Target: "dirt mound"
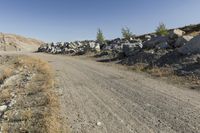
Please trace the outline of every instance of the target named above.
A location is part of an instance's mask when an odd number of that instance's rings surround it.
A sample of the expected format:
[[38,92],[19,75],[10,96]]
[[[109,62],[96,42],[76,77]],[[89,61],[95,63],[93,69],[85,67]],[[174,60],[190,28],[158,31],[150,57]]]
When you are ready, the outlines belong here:
[[0,33],[0,51],[36,51],[37,49],[43,42],[35,39],[23,37],[23,36],[16,35],[12,34],[8,34]]

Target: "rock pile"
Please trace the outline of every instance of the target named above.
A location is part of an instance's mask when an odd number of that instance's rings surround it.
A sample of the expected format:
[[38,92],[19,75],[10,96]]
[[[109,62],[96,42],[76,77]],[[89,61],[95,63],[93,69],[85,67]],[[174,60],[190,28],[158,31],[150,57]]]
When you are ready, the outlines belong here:
[[[183,50],[184,49],[180,47],[187,47],[187,45],[190,45],[190,41],[196,42],[191,35],[187,35],[186,32],[179,29],[172,29],[174,30],[170,30],[169,34],[166,36],[158,36],[154,34],[150,34],[143,36],[145,37],[138,36],[131,40],[122,39],[118,38],[113,40],[109,40],[104,43],[106,44],[100,44],[95,41],[86,41],[66,42],[62,43],[62,42],[53,43],[49,43],[43,44],[38,48],[38,52],[45,52],[55,54],[63,54],[78,55],[82,55],[88,52],[92,52],[109,51],[117,51],[122,53],[126,56],[131,56],[135,54],[137,52],[145,49],[146,50],[150,50],[152,49],[157,51],[162,50],[168,50],[168,51],[172,50],[179,49],[178,51],[183,54]],[[191,50],[195,50],[196,44],[195,46],[188,52],[193,53]],[[184,50],[184,54],[189,51]]]
[[[200,35],[199,35],[195,37],[189,41],[185,43],[185,45],[178,49],[178,53],[179,52],[185,55],[188,54],[195,54],[200,53]],[[186,40],[185,38],[184,42]]]
[[[94,57],[100,57],[106,61],[107,61],[107,58],[114,58],[111,60],[121,60],[121,63],[131,65],[138,63],[144,63],[148,65],[165,66],[172,66],[175,70],[180,71],[187,74],[189,70],[191,73],[196,72],[200,74],[200,70],[196,70],[196,68],[199,68],[200,46],[200,24],[198,25],[194,25],[188,26],[178,29],[173,29],[169,30],[168,35],[164,36],[160,36],[153,33],[140,36],[137,36],[130,40],[123,39],[119,38],[112,40],[107,40],[104,44],[100,44],[95,41],[80,41],[68,43],[69,42],[61,43],[57,43],[45,44],[41,46],[38,50],[40,52],[44,52],[56,54],[82,55],[88,52],[101,52]],[[184,72],[183,71],[188,71]]]
[[38,48],[38,52],[45,52],[55,54],[69,54],[80,55],[84,54],[88,52],[99,52],[100,50],[100,44],[94,41],[77,41],[75,42],[66,42],[62,43],[62,42],[53,43],[49,43],[43,44]]
[[[179,29],[173,29],[175,30],[170,30],[169,34],[166,36],[158,36],[154,34],[145,35],[144,37],[139,36],[130,41],[123,39],[118,38],[114,40],[108,41],[107,40],[107,44],[105,46],[101,47],[101,50],[105,51],[106,50],[113,51],[117,51],[123,53],[125,57],[133,56],[134,55],[141,51],[146,51],[150,50],[151,52],[153,49],[154,53],[155,53],[160,51],[162,56],[163,51],[166,51],[163,53],[167,53],[170,52],[174,50],[178,50],[181,54],[181,50],[183,53],[183,48],[181,47],[185,47],[190,46],[191,42],[196,43],[198,40],[198,36],[193,39],[194,36],[193,36],[186,34],[186,32]],[[190,51],[185,51],[184,53],[188,52],[192,53],[198,50],[198,46],[194,45],[193,44],[193,48],[190,48]]]
[[125,49],[123,49],[124,57],[121,62],[123,64],[133,65],[139,63],[143,63],[147,66],[170,67],[174,69],[177,74],[186,75],[196,75],[200,78],[200,69],[199,71],[200,66],[199,62],[200,52],[200,34],[196,34],[192,36],[192,35],[180,30],[181,29],[176,29],[169,32],[169,35],[165,36],[160,36],[150,35],[146,41],[142,39],[142,43],[143,47],[139,47],[139,51],[137,50],[133,50],[128,54],[127,54]]

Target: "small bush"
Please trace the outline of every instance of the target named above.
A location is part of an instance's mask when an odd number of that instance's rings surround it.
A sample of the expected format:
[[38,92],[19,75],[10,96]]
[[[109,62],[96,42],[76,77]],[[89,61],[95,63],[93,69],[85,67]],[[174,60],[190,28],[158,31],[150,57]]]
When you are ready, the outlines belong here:
[[168,31],[164,23],[160,23],[156,30],[156,34],[161,36],[165,36],[168,35]]
[[122,31],[122,35],[125,39],[130,40],[133,36],[134,38],[134,34],[132,33],[128,27],[124,27],[126,28],[122,28],[121,33]]
[[97,39],[96,37],[98,43],[103,44],[105,43],[105,39],[103,33],[101,29],[98,29],[97,35]]

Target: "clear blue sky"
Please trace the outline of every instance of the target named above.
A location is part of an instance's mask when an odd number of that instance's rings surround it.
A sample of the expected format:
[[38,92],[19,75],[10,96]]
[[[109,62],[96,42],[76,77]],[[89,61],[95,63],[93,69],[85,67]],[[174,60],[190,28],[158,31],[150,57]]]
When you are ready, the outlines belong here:
[[51,41],[69,41],[91,39],[96,39],[96,32],[98,28],[102,29],[106,38],[109,39],[119,37],[121,37],[121,28],[125,26],[129,27],[136,34],[140,34],[154,31],[159,22],[164,22],[169,28],[187,25],[190,24],[200,23],[200,0],[0,0],[0,32],[13,33],[35,38],[50,42]]

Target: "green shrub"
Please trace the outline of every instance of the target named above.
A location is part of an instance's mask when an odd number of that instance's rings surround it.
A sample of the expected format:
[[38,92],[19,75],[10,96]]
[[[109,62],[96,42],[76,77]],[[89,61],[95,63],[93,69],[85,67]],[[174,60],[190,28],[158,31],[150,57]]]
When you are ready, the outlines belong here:
[[165,36],[168,35],[168,31],[164,23],[160,23],[156,30],[156,34],[161,36]]
[[121,33],[122,31],[122,35],[125,39],[130,40],[133,36],[134,38],[134,34],[132,33],[128,27],[124,27],[126,28],[122,28]]
[[98,43],[103,44],[105,43],[105,39],[103,33],[101,29],[98,29],[97,34],[97,38],[96,38]]

